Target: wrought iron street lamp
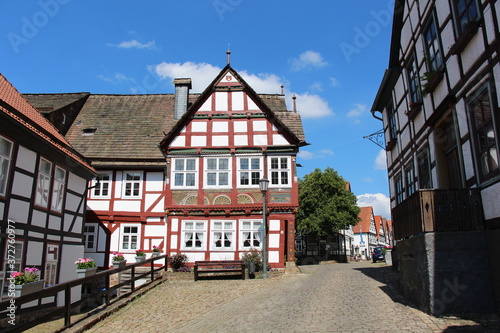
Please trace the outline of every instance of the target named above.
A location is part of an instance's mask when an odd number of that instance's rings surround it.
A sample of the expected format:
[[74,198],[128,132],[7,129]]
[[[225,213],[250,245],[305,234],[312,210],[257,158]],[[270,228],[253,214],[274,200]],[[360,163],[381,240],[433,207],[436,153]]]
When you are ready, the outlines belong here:
[[268,179],[263,178],[259,180],[259,184],[260,190],[263,195],[263,231],[264,229],[262,244],[262,249],[263,269],[262,278],[268,278],[267,271],[267,264],[268,260],[267,255],[267,202],[267,194],[269,183]]

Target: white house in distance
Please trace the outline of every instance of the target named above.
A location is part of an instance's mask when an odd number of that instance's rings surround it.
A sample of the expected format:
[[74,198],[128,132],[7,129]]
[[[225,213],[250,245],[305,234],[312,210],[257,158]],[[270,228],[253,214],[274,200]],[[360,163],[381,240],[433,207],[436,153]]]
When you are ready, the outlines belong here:
[[[4,76],[0,75],[0,219],[2,231],[0,242],[1,261],[0,282],[0,294],[6,298],[6,280],[14,269],[18,271],[28,267],[34,267],[40,269],[40,278],[44,280],[45,287],[77,278],[75,261],[84,256],[83,235],[87,190],[89,182],[97,174],[88,161],[75,151],[67,141],[7,80]],[[54,305],[54,298],[42,300],[41,307]],[[14,267],[10,267],[12,256],[16,257]],[[74,301],[79,299],[80,295],[73,293]],[[15,230],[15,237],[11,238],[11,230]],[[10,238],[16,240],[13,247]]]
[[370,206],[366,207],[360,207],[360,211],[359,215],[360,221],[357,225],[353,227],[354,236],[353,247],[354,251],[353,255],[360,255],[362,260],[370,260],[372,251],[373,251],[374,247],[378,246],[377,235],[377,230],[375,224],[375,216],[373,211],[373,207]]

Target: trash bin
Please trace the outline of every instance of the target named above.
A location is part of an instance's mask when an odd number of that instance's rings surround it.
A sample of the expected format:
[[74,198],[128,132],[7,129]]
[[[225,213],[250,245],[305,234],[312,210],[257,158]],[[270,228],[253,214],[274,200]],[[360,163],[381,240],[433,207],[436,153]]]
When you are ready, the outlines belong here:
[[253,262],[249,262],[248,267],[248,278],[251,279],[255,278],[255,263]]
[[387,265],[392,265],[392,251],[391,249],[387,249],[385,255],[385,260]]

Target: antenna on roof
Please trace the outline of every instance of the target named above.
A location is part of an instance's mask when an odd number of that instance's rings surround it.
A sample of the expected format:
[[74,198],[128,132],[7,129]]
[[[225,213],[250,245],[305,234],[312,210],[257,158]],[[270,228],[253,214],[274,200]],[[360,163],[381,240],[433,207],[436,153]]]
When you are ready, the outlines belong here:
[[296,102],[296,95],[294,94],[292,98],[293,100],[293,112],[296,113],[297,113]]
[[227,63],[229,66],[230,62],[230,57],[231,53],[230,48],[230,44],[228,44],[228,50],[226,51],[227,57]]

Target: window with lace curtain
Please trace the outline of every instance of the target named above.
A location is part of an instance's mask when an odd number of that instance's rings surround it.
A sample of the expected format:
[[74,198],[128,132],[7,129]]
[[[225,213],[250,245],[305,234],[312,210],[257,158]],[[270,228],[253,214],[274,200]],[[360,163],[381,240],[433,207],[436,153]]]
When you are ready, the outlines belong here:
[[182,238],[182,249],[188,250],[192,249],[201,250],[206,250],[206,221],[183,221]]
[[263,233],[263,224],[261,220],[245,220],[241,221],[240,232],[240,245],[241,249],[261,249],[261,244]]
[[235,232],[235,221],[212,221],[211,235],[212,249],[215,250],[234,250]]

